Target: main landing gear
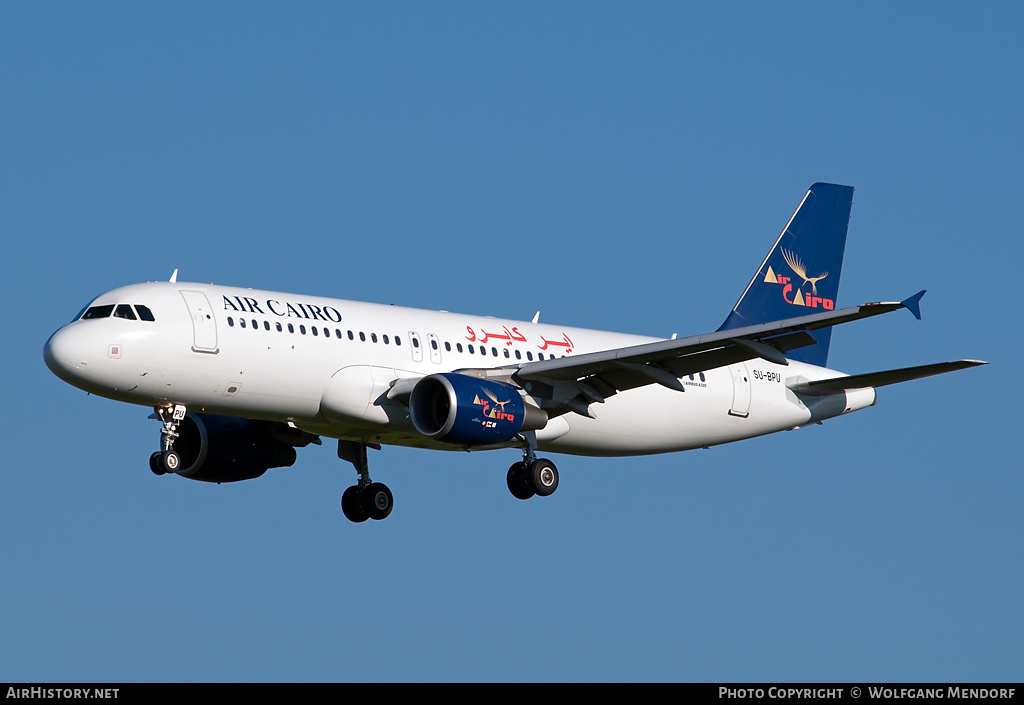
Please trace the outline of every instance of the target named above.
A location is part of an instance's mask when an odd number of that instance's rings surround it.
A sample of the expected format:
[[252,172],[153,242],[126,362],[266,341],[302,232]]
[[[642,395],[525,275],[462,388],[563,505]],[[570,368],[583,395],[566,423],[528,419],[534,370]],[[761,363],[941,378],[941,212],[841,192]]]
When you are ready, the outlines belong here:
[[162,422],[161,435],[161,450],[153,453],[150,457],[149,463],[151,471],[158,476],[168,473],[176,473],[181,466],[181,458],[178,452],[173,449],[174,441],[179,437],[178,426],[185,417],[187,410],[184,405],[178,404],[171,409],[163,407],[155,407],[154,411],[158,419]]
[[[338,457],[352,463],[359,475],[357,484],[346,489],[341,498],[341,507],[345,517],[356,524],[370,519],[381,520],[389,516],[393,508],[393,496],[391,491],[385,484],[370,481],[366,452],[367,444],[350,441],[338,440]],[[371,445],[378,450],[381,446]]]
[[[380,520],[389,516],[393,508],[393,494],[385,484],[372,481],[368,475],[367,446],[380,450],[380,446],[352,441],[338,440],[338,458],[352,463],[359,475],[358,483],[344,490],[341,500],[341,508],[346,518],[355,523],[360,523],[369,519]],[[512,495],[519,499],[525,500],[535,496],[549,496],[557,489],[559,482],[558,470],[551,460],[536,457],[536,436],[531,432],[523,435],[523,461],[511,465],[507,475],[507,484]]]
[[559,481],[558,471],[554,463],[549,460],[536,457],[536,440],[535,433],[529,432],[523,435],[524,446],[523,455],[523,461],[515,463],[509,468],[507,476],[507,485],[512,495],[518,499],[525,500],[535,496],[549,496],[557,489]]

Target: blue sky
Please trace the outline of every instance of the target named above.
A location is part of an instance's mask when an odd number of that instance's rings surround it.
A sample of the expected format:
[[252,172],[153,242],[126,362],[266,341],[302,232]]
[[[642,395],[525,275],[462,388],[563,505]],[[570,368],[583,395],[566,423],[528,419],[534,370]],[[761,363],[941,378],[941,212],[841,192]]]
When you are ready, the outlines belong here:
[[[673,681],[1019,681],[1024,679],[1024,543],[1021,520],[1019,283],[1024,9],[1016,3],[724,3],[262,3],[5,3],[0,6],[0,222],[6,319],[0,487],[0,681],[668,680]],[[98,293],[131,282],[179,278],[529,319],[653,335],[694,334],[718,328],[805,190],[817,180],[857,186],[839,305],[902,298],[926,287],[923,322],[901,313],[845,326],[834,333],[830,365],[854,373],[967,357],[993,361],[986,367],[883,389],[876,407],[819,426],[703,451],[636,459],[558,457],[561,487],[549,500],[521,502],[508,495],[504,475],[516,452],[445,454],[390,448],[371,455],[373,474],[396,493],[396,509],[387,521],[352,526],[339,512],[339,497],[355,476],[329,445],[301,450],[297,464],[249,482],[216,486],[151,475],[146,463],[160,435],[147,410],[89,396],[52,377],[40,357],[45,339]]]

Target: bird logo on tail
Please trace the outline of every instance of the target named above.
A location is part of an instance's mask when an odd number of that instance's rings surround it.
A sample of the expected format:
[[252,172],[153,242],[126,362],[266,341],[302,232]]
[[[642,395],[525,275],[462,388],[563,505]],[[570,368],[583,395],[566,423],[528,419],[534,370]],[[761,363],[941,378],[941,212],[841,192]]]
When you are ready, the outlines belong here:
[[790,251],[783,249],[782,252],[784,258],[787,263],[799,277],[803,279],[805,283],[812,283],[812,295],[817,296],[816,283],[828,276],[829,272],[825,272],[817,276],[813,277],[807,276],[806,268],[804,264],[797,255]]

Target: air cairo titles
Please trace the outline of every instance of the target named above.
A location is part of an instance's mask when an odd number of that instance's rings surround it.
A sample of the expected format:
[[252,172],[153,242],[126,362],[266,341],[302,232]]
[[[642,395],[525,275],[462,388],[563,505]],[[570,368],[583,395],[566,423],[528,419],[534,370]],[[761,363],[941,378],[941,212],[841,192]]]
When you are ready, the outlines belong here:
[[319,306],[309,303],[302,303],[282,302],[273,299],[269,299],[262,303],[251,297],[234,296],[230,298],[224,294],[223,299],[224,309],[245,313],[258,313],[264,315],[268,314],[260,307],[265,307],[271,314],[281,317],[292,317],[338,323],[342,322],[342,314],[332,306]]

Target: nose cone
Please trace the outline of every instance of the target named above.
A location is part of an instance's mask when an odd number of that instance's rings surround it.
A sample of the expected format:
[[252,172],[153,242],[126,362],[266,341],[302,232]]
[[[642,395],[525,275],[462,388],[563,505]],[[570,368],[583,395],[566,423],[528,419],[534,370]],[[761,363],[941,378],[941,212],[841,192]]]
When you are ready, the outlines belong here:
[[48,368],[57,376],[68,383],[79,386],[84,379],[89,362],[90,340],[88,332],[80,325],[70,324],[54,333],[44,346],[43,356]]

